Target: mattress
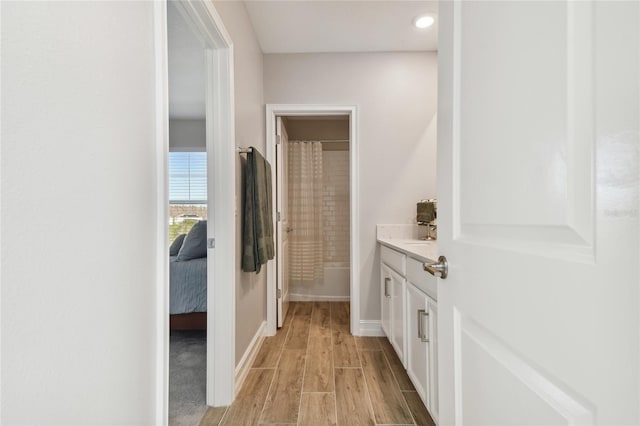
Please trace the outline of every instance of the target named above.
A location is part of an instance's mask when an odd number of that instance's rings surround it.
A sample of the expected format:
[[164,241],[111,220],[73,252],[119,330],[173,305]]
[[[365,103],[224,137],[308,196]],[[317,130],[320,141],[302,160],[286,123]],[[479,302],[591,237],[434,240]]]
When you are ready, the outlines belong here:
[[207,308],[207,258],[203,258],[177,262],[175,256],[170,256],[170,314],[178,314],[198,312],[206,312]]

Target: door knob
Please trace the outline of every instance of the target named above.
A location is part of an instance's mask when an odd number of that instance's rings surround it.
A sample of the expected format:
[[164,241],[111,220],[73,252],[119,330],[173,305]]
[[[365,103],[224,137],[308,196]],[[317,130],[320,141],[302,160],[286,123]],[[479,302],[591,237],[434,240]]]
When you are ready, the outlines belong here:
[[438,262],[432,263],[424,263],[423,266],[424,270],[437,277],[443,279],[447,278],[448,272],[448,264],[447,260],[445,256],[441,256],[438,258]]

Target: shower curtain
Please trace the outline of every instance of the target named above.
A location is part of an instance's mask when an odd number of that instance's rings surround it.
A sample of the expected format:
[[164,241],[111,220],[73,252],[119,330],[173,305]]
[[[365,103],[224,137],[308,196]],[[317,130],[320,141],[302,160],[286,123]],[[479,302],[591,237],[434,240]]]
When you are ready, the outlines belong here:
[[323,187],[322,143],[317,141],[289,141],[288,146],[289,217],[290,225],[293,230],[289,237],[289,276],[291,284],[310,284],[323,280],[324,271],[323,222],[322,217]]

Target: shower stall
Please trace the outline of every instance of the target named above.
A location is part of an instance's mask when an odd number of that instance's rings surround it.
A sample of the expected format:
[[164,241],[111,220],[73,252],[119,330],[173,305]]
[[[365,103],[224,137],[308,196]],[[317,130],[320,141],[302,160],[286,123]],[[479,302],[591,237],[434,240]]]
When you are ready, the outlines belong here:
[[350,299],[350,199],[349,122],[345,119],[316,119],[289,119],[286,125],[289,136],[288,151],[288,206],[290,227],[288,272],[290,301],[345,301]]

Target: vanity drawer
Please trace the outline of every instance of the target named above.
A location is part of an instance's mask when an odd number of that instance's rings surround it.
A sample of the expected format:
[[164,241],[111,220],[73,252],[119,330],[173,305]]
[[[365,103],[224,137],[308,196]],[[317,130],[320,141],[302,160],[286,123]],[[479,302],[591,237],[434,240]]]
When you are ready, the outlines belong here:
[[389,248],[381,244],[381,261],[397,272],[404,276],[406,269],[406,258],[407,258],[405,254]]
[[406,273],[407,280],[415,285],[419,289],[435,300],[437,300],[437,281],[436,277],[423,270],[423,262],[409,257],[407,258]]

